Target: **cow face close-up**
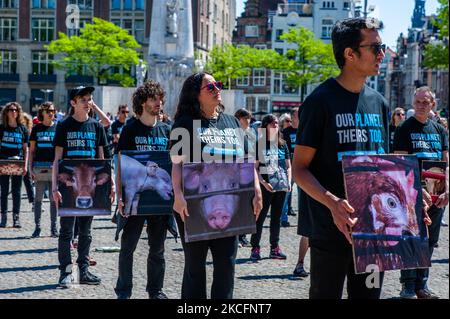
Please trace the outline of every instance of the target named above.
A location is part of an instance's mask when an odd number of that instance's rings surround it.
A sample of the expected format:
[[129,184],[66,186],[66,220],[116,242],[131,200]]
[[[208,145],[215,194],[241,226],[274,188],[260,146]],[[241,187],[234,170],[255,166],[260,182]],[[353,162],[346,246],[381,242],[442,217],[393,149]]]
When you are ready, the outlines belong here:
[[58,181],[62,182],[68,187],[72,187],[75,200],[75,208],[88,209],[92,207],[94,202],[95,190],[97,185],[102,185],[109,181],[110,177],[107,173],[96,174],[102,168],[91,167],[85,164],[81,164],[74,167],[65,167],[73,173],[62,173],[58,175]]

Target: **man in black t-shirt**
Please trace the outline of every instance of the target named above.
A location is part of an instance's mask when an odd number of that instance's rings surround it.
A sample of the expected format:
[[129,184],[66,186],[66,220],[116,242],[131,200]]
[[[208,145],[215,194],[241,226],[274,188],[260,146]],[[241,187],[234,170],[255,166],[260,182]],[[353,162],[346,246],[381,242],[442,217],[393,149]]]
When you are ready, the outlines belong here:
[[117,147],[119,140],[121,132],[127,120],[128,116],[130,112],[129,111],[128,105],[124,104],[125,105],[119,105],[118,109],[117,118],[113,123],[111,126],[113,139],[114,153],[115,155],[117,152]]
[[[105,130],[99,122],[88,115],[90,111],[98,109],[92,99],[93,87],[79,87],[71,90],[70,95],[71,111],[72,115],[58,124],[53,142],[55,149],[55,156],[53,164],[52,180],[53,196],[57,206],[62,200],[62,196],[58,189],[58,184],[57,179],[59,168],[59,161],[62,159],[104,159],[104,153],[103,149],[106,144]],[[70,245],[74,231],[75,217],[60,217],[60,233],[58,241],[58,254],[60,274],[59,282],[59,286],[66,288],[70,286],[74,280],[72,274],[72,262],[70,249]],[[80,272],[80,284],[98,285],[102,281],[98,277],[92,274],[88,271],[89,263],[89,253],[90,245],[92,240],[91,233],[92,216],[86,217],[76,217],[78,221],[78,257],[77,262]],[[114,198],[114,182],[112,188],[111,197]]]
[[378,299],[380,297],[383,273],[379,273],[378,279],[372,288],[365,285],[368,274],[355,274],[350,231],[357,221],[350,215],[355,211],[345,199],[345,194],[341,160],[343,155],[360,155],[383,154],[388,153],[388,109],[386,100],[376,91],[365,85],[367,77],[378,75],[381,62],[384,57],[384,50],[378,30],[382,26],[374,19],[353,18],[337,22],[332,31],[332,40],[335,57],[341,72],[336,78],[330,78],[324,82],[309,95],[302,105],[299,117],[299,126],[293,160],[293,175],[296,182],[307,195],[306,203],[309,225],[303,225],[309,228],[309,237],[311,260],[311,274],[310,299],[341,299],[345,279],[347,278],[348,298]]
[[[445,128],[435,121],[428,118],[428,114],[436,104],[434,94],[429,87],[422,87],[417,89],[414,98],[413,103],[415,114],[397,127],[394,137],[394,152],[397,154],[414,154],[418,157],[421,169],[423,160],[443,161],[447,162],[446,175],[448,177],[448,136]],[[425,299],[437,299],[438,297],[427,287],[427,283],[429,276],[429,268],[423,268],[419,269],[412,269],[402,270],[400,281],[402,284],[402,290],[399,297],[406,299],[416,298]],[[445,185],[445,192],[441,194],[437,200],[433,203],[429,194],[424,190],[424,197],[427,201],[429,206],[428,215],[432,223],[428,225],[430,258],[431,258],[435,244],[437,244],[439,237],[441,223],[445,208],[448,203],[449,194],[448,179],[447,177]]]
[[[127,299],[131,297],[133,284],[133,254],[138,242],[145,222],[147,222],[147,228],[149,251],[147,262],[147,290],[150,299],[168,299],[162,291],[165,270],[164,247],[168,225],[173,217],[168,215],[130,216],[129,212],[125,212],[121,186],[118,186],[118,199],[119,213],[117,223],[116,241],[121,230],[124,230],[121,239],[121,249],[119,257],[119,274],[115,290],[118,299]],[[118,151],[130,150],[143,151],[163,151],[168,150],[170,137],[170,126],[157,120],[164,101],[165,93],[159,82],[149,81],[137,89],[133,95],[133,110],[140,118],[125,125],[118,141]],[[120,164],[116,172],[120,181]],[[132,198],[126,198],[127,201],[132,201]]]

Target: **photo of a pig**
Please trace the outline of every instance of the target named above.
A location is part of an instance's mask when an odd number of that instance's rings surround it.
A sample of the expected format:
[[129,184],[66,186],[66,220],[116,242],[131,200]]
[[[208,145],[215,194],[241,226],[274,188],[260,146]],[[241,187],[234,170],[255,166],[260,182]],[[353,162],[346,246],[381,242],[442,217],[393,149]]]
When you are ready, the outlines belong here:
[[189,217],[186,219],[185,226],[186,242],[226,237],[241,234],[256,232],[255,220],[251,203],[254,195],[254,163],[189,163],[183,165],[183,177],[184,193],[188,206]]
[[171,175],[171,164],[169,151],[122,151],[120,155],[120,165],[121,169],[120,182],[122,189],[123,198],[125,205],[124,212],[129,215],[159,215],[172,214],[173,198],[173,193]]
[[103,160],[93,159],[91,160],[64,160],[59,164],[58,187],[62,195],[62,202],[58,209],[59,216],[86,216],[107,215],[111,215],[111,202],[110,198],[111,186],[111,163],[107,160]]

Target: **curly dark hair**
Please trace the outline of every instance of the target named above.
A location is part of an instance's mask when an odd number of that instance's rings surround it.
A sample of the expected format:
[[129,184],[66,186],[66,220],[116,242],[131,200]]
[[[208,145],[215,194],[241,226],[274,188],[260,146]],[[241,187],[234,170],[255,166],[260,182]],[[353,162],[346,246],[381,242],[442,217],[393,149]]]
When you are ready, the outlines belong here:
[[55,108],[54,104],[52,102],[48,101],[43,103],[39,106],[38,115],[38,120],[41,122],[44,120],[43,115],[44,110],[45,112],[53,106]]
[[[185,81],[181,90],[178,104],[174,120],[176,120],[184,115],[189,115],[196,119],[200,119],[203,115],[198,98],[201,88],[203,79],[207,74],[210,75],[212,74],[204,72],[200,72],[192,75],[188,77]],[[219,112],[223,112],[225,107],[221,104],[219,104]]]
[[379,30],[383,29],[383,23],[373,18],[363,18],[351,18],[336,22],[333,28],[331,38],[332,36],[332,42],[335,59],[340,69],[344,67],[345,63],[344,52],[345,48],[350,48],[359,53],[359,46],[362,41],[362,37],[361,30],[366,29],[370,29]]
[[152,80],[150,80],[145,83],[136,89],[136,90],[133,94],[132,100],[133,102],[133,110],[135,114],[141,116],[143,112],[142,104],[146,102],[149,98],[154,99],[159,97],[162,101],[164,105],[165,99],[165,92],[161,84]]

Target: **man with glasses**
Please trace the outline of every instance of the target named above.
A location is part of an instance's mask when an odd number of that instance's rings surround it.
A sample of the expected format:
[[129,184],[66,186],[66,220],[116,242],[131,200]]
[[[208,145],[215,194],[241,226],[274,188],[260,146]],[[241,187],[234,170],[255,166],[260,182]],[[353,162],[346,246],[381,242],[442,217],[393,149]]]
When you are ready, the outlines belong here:
[[[30,171],[32,179],[35,180],[35,199],[34,203],[35,229],[32,235],[32,238],[39,237],[41,232],[41,224],[42,202],[45,189],[52,190],[51,182],[49,181],[36,180],[36,173],[33,168],[35,162],[53,162],[54,158],[54,150],[53,141],[56,129],[55,121],[55,107],[52,102],[45,102],[39,107],[38,116],[39,123],[33,127],[30,138]],[[50,196],[51,236],[55,238],[59,236],[56,223],[57,219],[57,211],[53,196]]]
[[121,132],[126,122],[130,112],[128,107],[129,106],[125,104],[123,105],[119,105],[118,109],[117,118],[113,123],[111,126],[113,137],[113,141],[114,153],[118,152],[117,151],[117,147]]
[[293,161],[293,176],[296,183],[302,188],[301,201],[307,211],[306,218],[302,217],[303,229],[309,234],[310,254],[311,258],[310,273],[311,282],[309,295],[311,299],[341,299],[345,280],[347,279],[348,298],[376,299],[380,297],[383,273],[379,273],[378,279],[373,288],[366,285],[366,280],[370,274],[355,274],[352,249],[351,229],[357,221],[352,215],[354,211],[346,199],[342,169],[342,155],[387,154],[389,145],[388,128],[389,123],[387,101],[377,92],[365,84],[368,77],[379,75],[381,63],[384,57],[384,50],[378,30],[383,27],[376,19],[352,18],[336,22],[332,32],[332,41],[335,58],[341,72],[336,78],[330,78],[316,88],[306,99],[302,105],[299,116],[299,124]]
[[[430,195],[424,190],[424,197],[430,207],[428,213],[432,223],[428,226],[430,259],[439,238],[441,222],[449,197],[448,172],[448,135],[444,127],[435,121],[429,118],[429,112],[434,108],[436,103],[434,94],[429,87],[421,87],[416,90],[413,101],[413,106],[415,111],[414,115],[402,123],[395,132],[394,139],[394,152],[397,154],[416,154],[421,167],[423,160],[446,161],[446,174],[445,191],[433,203]],[[421,269],[412,269],[402,270],[400,280],[402,284],[402,289],[399,296],[404,299],[437,299],[438,297],[428,288],[427,284],[429,276],[429,268],[423,268]]]

